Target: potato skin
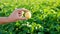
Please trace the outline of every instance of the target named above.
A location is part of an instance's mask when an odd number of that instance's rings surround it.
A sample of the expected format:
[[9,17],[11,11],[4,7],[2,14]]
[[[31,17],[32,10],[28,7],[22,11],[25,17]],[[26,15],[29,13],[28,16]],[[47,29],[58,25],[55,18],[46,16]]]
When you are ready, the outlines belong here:
[[31,18],[31,12],[26,12],[25,15],[26,18],[29,19]]

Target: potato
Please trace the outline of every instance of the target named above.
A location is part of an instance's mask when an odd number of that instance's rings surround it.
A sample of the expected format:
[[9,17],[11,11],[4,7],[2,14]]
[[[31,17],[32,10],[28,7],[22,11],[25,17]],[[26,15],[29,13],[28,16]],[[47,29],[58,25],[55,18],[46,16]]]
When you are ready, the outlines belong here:
[[31,17],[31,11],[30,13],[29,11],[25,13],[25,17],[28,19],[32,18]]
[[31,17],[31,12],[29,11],[24,12],[26,11],[22,11],[22,17],[24,17],[28,19],[32,18]]

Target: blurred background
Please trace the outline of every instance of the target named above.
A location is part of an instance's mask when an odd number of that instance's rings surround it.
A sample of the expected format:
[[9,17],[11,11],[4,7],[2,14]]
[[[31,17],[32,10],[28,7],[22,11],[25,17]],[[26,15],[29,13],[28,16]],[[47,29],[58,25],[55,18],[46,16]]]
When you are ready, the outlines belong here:
[[27,20],[22,20],[12,23],[4,24],[0,25],[0,34],[60,34],[60,0],[0,0],[0,17],[8,17],[10,14],[11,13],[16,9],[19,8],[25,8],[31,11],[32,15],[32,18],[31,18]]

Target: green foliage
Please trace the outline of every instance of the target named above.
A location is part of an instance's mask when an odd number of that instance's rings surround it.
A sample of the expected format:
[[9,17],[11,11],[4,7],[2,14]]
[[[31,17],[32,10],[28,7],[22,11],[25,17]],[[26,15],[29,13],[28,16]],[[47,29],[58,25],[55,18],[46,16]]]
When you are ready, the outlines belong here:
[[0,17],[9,16],[10,14],[11,12],[12,14],[12,10],[13,11],[17,8],[25,8],[31,11],[32,13],[32,18],[28,20],[22,21],[24,20],[18,21],[13,23],[5,24],[0,25],[0,34],[60,34],[60,0],[0,0]]

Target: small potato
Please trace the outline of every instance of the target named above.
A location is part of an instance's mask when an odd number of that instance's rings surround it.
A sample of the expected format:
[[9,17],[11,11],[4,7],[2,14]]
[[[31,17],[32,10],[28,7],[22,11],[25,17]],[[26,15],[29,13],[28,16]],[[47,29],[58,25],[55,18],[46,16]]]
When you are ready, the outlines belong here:
[[29,11],[25,13],[25,17],[28,19],[32,18],[31,17],[31,11],[30,13]]

